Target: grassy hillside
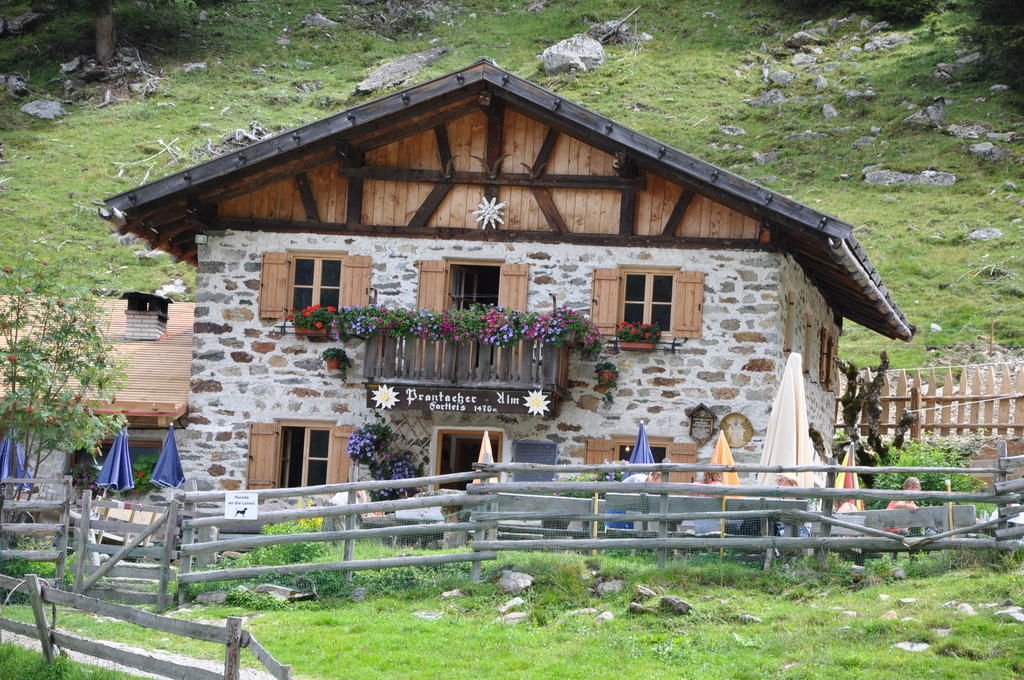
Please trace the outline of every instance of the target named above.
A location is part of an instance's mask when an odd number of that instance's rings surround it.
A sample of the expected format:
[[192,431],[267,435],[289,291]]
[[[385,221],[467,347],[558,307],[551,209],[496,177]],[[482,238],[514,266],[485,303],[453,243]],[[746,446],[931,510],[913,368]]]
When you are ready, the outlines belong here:
[[[917,26],[889,28],[910,35],[912,41],[887,51],[849,52],[867,40],[857,18],[826,35],[818,60],[829,86],[817,91],[805,68],[791,66],[782,42],[810,19],[820,26],[829,16],[796,15],[768,2],[672,0],[646,2],[635,16],[636,27],[655,36],[640,46],[608,46],[606,66],[574,78],[544,76],[536,57],[546,45],[586,29],[592,21],[622,17],[637,5],[631,0],[549,0],[542,13],[525,12],[525,2],[467,0],[405,33],[370,31],[372,6],[356,6],[363,19],[351,17],[349,5],[321,6],[302,0],[244,2],[231,0],[176,14],[160,14],[125,3],[117,7],[122,41],[136,47],[159,74],[155,92],[146,98],[118,89],[110,106],[98,107],[104,89],[85,87],[83,99],[65,102],[66,118],[39,122],[17,110],[24,101],[0,95],[5,163],[0,164],[0,254],[31,245],[59,253],[79,280],[105,290],[152,289],[177,276],[191,281],[189,268],[165,257],[140,259],[108,235],[108,226],[96,217],[94,201],[205,158],[207,142],[254,121],[275,130],[308,122],[353,104],[351,89],[371,69],[392,58],[438,44],[451,48],[448,55],[415,78],[422,81],[488,55],[502,66],[604,114],[850,222],[899,303],[922,332],[912,345],[893,344],[850,324],[841,353],[865,361],[888,347],[897,366],[970,358],[971,352],[949,350],[986,338],[994,319],[997,343],[1024,346],[1024,170],[1024,146],[997,142],[1013,151],[1007,162],[981,161],[968,153],[969,141],[901,122],[910,112],[940,96],[949,99],[947,123],[985,123],[994,131],[1024,133],[1024,96],[1012,90],[993,94],[986,64],[969,66],[945,81],[931,77],[937,63],[955,61],[963,17],[950,12]],[[35,94],[64,95],[58,65],[88,48],[89,16],[69,14],[53,20],[28,35],[0,41],[0,73],[22,72]],[[863,167],[881,163],[895,171],[941,170],[958,175],[955,186],[870,186],[861,181]],[[774,108],[754,108],[744,101],[768,89],[761,76],[766,61],[799,76],[783,90],[790,103]],[[302,27],[302,16],[317,9],[342,24],[326,27]],[[1002,239],[970,243],[964,235],[983,226],[1000,228]],[[732,138],[719,132],[722,125],[741,125],[749,134]],[[759,166],[751,154],[778,150],[777,160]],[[827,133],[828,137],[785,140],[788,135],[806,130]],[[871,89],[874,97],[847,99],[847,91]],[[833,103],[840,115],[826,121],[823,104]],[[207,62],[207,68],[185,72],[187,62]],[[876,139],[858,148],[852,143],[867,135]]]

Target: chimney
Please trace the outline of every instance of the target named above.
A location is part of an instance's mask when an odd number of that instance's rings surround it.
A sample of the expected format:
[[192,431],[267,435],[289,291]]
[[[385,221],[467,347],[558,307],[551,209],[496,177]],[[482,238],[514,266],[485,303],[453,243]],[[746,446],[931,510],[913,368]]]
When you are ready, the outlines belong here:
[[125,293],[121,298],[127,300],[125,332],[125,341],[158,341],[165,335],[168,317],[168,305],[173,301],[161,296],[138,292]]

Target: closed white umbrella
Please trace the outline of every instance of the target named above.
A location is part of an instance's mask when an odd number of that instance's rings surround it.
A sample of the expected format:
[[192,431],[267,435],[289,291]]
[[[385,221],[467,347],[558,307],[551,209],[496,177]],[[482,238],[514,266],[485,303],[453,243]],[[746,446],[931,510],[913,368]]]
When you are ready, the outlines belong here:
[[[809,435],[809,427],[802,369],[802,356],[794,352],[789,355],[771,411],[760,461],[760,465],[790,467],[820,464]],[[824,473],[801,472],[788,474],[795,478],[801,487],[823,487],[825,480]],[[777,486],[776,473],[760,473],[758,483],[765,486]]]

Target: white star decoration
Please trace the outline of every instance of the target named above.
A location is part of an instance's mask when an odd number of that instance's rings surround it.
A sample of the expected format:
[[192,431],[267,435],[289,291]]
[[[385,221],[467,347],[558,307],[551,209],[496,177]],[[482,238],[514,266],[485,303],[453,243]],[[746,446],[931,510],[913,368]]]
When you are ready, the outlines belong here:
[[548,410],[550,402],[540,390],[533,390],[523,397],[524,404],[528,409],[529,415],[545,415]]
[[470,214],[477,215],[476,222],[481,223],[481,229],[485,230],[489,228],[496,229],[498,223],[505,224],[501,214],[506,205],[506,202],[497,203],[497,197],[488,199],[485,195],[482,199],[477,209]]
[[398,402],[398,394],[394,389],[387,385],[380,385],[372,394],[372,398],[376,404],[377,408],[390,409]]

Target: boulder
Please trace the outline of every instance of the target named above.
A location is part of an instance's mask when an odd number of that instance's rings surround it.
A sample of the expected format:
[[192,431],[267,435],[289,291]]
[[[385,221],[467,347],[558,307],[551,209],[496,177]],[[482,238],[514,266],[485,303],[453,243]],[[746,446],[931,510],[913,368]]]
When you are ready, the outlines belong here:
[[569,38],[561,41],[545,49],[541,56],[544,70],[547,75],[554,75],[574,71],[586,71],[595,69],[604,63],[605,56],[602,44],[597,40],[585,34],[577,34]]
[[900,45],[910,41],[910,37],[906,35],[898,33],[891,33],[893,34],[875,36],[868,40],[863,46],[863,50],[867,52],[892,49]]
[[0,76],[3,80],[3,84],[11,96],[18,98],[28,96],[30,91],[23,77],[17,74],[13,74],[5,77]]
[[785,104],[787,100],[781,91],[777,89],[772,89],[765,92],[750,102],[751,106],[759,108],[763,108]]
[[633,614],[637,614],[652,613],[654,609],[637,602],[630,602],[628,606],[628,612]]
[[510,571],[503,571],[497,585],[498,589],[507,594],[516,595],[533,585],[533,576],[522,572]]
[[792,133],[786,136],[783,140],[783,142],[794,140],[798,140],[815,139],[826,138],[830,135],[826,133],[809,130],[805,130],[804,132]]
[[383,66],[373,71],[355,87],[352,94],[359,95],[367,94],[380,90],[404,84],[414,75],[422,69],[436,62],[448,52],[448,47],[438,47],[402,57]]
[[966,139],[977,139],[988,131],[988,126],[981,124],[968,124],[964,125],[952,124],[944,128],[945,132],[956,137]]
[[294,602],[318,599],[315,594],[273,584],[262,584],[253,588],[253,592],[269,595],[275,599],[282,602]]
[[366,600],[368,593],[368,589],[361,587],[356,587],[350,594],[350,599],[354,602],[362,602]]
[[301,23],[306,26],[329,26],[338,25],[338,22],[331,20],[319,12],[305,15]]
[[965,236],[965,239],[971,241],[981,241],[997,239],[1003,237],[1003,232],[997,228],[981,228],[972,231]]
[[65,111],[62,108],[60,102],[49,100],[35,100],[20,107],[20,111],[34,117],[51,120],[59,116],[65,115]]
[[995,84],[990,87],[990,92],[994,93],[1003,92],[1009,90],[1009,86],[1002,84]]
[[864,90],[851,90],[846,92],[845,95],[847,101],[854,101],[858,99],[866,99],[875,98],[876,92],[871,88]]
[[758,165],[765,165],[775,161],[778,156],[778,151],[770,151],[761,153],[757,152],[753,154],[755,160]]
[[195,598],[195,602],[202,604],[224,604],[227,598],[228,592],[224,590],[217,590],[200,593]]
[[434,621],[438,620],[443,617],[443,612],[429,611],[416,611],[418,612],[413,612],[413,616],[425,620],[430,621]]
[[679,615],[684,615],[689,613],[692,609],[692,605],[678,596],[662,596],[659,601],[659,607],[663,610]]
[[[928,170],[916,174],[887,170],[874,170],[864,174],[864,181],[869,184],[884,186],[898,184],[916,184],[936,186],[950,186],[956,183],[956,176],[951,173]],[[890,575],[894,578],[906,578],[905,573],[900,577],[897,572],[902,572],[902,569],[894,569]]]
[[511,599],[501,605],[497,607],[498,612],[503,614],[506,613],[512,609],[521,606],[525,604],[525,600],[521,597],[516,597]]
[[614,620],[615,617],[613,613],[609,611],[603,611],[595,617],[595,623],[603,623]]
[[743,127],[737,126],[724,125],[720,127],[720,133],[730,136],[735,136],[746,135],[747,131]]
[[973,52],[957,59],[955,63],[962,66],[968,66],[981,63],[986,60],[984,56],[981,52]]
[[1009,149],[997,146],[990,142],[982,142],[969,146],[969,152],[974,156],[988,161],[999,162],[1004,161],[1009,157],[1010,153]]
[[871,145],[875,142],[876,138],[873,136],[862,136],[852,143],[853,148],[863,148]]
[[1020,623],[1024,623],[1024,608],[1017,606],[1013,606],[994,612],[995,616],[1011,620]]
[[506,625],[514,625],[522,623],[530,616],[524,612],[513,612],[504,615],[496,621]]
[[613,580],[604,581],[597,583],[595,587],[595,593],[600,596],[601,595],[619,593],[623,590],[625,584],[622,579],[611,579]]
[[820,75],[816,75],[812,82],[815,89],[819,91],[827,88],[829,83],[828,83],[827,79]]
[[893,645],[893,647],[912,652],[920,652],[925,651],[930,648],[930,644],[919,642],[900,642]]
[[739,617],[739,622],[745,624],[758,624],[763,622],[762,618],[748,614],[744,614]]
[[208,66],[208,62],[192,62],[183,64],[183,68],[185,73],[189,73],[200,70],[205,70]]
[[937,127],[947,118],[946,101],[943,97],[938,97],[929,105],[921,109],[906,117],[903,122],[928,127]]
[[821,42],[819,37],[807,31],[800,31],[787,38],[784,42],[784,46],[796,49],[803,47],[809,44],[817,44]]
[[595,608],[580,608],[582,609],[577,609],[566,612],[566,616],[593,615],[597,614],[598,610]]
[[794,66],[803,66],[815,64],[818,60],[813,55],[802,53],[797,53],[792,58],[790,63]]
[[442,599],[446,599],[458,597],[463,597],[464,593],[459,589],[455,589],[448,591],[442,592],[439,597]]
[[973,606],[967,603],[959,603],[955,608],[957,612],[969,616],[973,616],[977,614]]
[[637,596],[644,598],[652,598],[657,596],[656,591],[646,585],[638,584],[634,589]]
[[769,74],[768,79],[773,83],[784,86],[789,85],[796,78],[796,74],[785,70],[779,70]]
[[76,72],[81,66],[84,60],[82,56],[77,56],[68,62],[60,64],[60,72],[64,74],[70,74]]

